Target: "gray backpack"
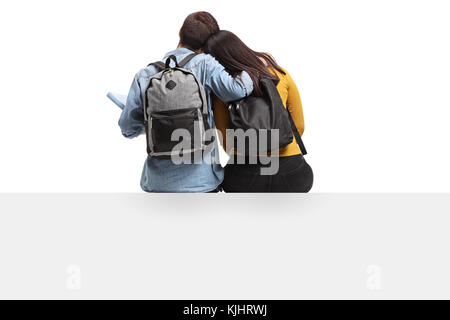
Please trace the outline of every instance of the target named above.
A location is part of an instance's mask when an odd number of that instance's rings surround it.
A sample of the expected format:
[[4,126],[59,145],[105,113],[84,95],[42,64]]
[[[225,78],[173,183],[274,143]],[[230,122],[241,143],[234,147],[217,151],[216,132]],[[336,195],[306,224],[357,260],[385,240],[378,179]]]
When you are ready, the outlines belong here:
[[[205,132],[210,128],[208,120],[208,107],[204,88],[192,71],[182,68],[197,54],[193,53],[178,64],[176,57],[172,55],[164,62],[156,62],[151,64],[160,72],[150,78],[149,84],[145,92],[144,107],[144,113],[147,141],[147,151],[150,156],[162,159],[169,159],[173,156],[184,156],[205,151],[212,141],[206,141]],[[175,67],[170,67],[171,60],[175,62]]]

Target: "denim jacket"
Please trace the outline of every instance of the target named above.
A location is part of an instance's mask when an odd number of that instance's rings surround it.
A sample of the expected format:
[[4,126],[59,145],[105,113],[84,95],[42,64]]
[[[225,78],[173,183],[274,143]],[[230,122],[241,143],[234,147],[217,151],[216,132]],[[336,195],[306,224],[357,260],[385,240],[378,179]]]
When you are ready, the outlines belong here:
[[[141,178],[141,188],[147,192],[207,192],[216,189],[223,180],[223,169],[218,161],[217,140],[216,138],[215,146],[210,154],[204,156],[204,161],[200,164],[175,164],[170,160],[155,159],[147,155]],[[253,84],[248,74],[243,72],[240,77],[234,79],[227,73],[222,65],[209,54],[198,54],[185,67],[195,74],[204,87],[207,99],[209,111],[209,124],[214,128],[212,112],[211,92],[223,101],[233,101],[245,97],[253,91]],[[133,138],[138,136],[145,131],[143,108],[143,98],[151,77],[157,73],[155,66],[150,66],[139,71],[134,79],[129,92],[126,105],[119,119],[119,125],[125,138]],[[163,61],[170,55],[175,55],[178,62],[193,52],[185,48],[180,48],[166,54]]]

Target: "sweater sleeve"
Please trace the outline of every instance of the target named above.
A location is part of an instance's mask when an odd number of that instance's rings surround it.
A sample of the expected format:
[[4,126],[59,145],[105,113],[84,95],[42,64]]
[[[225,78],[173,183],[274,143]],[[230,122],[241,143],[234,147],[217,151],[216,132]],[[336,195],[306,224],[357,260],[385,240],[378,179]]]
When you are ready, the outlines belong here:
[[298,88],[296,84],[292,78],[289,73],[286,72],[286,76],[288,81],[288,89],[287,104],[287,108],[291,115],[298,130],[302,136],[305,128],[303,110],[301,101]]
[[229,118],[228,109],[227,111],[228,104],[222,101],[217,97],[214,95],[212,95],[212,101],[214,108],[214,121],[217,129],[220,133],[219,140],[220,138],[220,142],[223,147],[225,151],[227,151],[226,146],[226,129],[229,128]]

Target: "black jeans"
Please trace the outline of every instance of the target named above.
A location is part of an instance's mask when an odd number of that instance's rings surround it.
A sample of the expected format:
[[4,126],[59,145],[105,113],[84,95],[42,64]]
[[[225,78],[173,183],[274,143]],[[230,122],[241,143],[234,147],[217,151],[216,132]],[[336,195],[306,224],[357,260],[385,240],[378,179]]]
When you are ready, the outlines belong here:
[[287,192],[307,193],[311,190],[313,183],[313,171],[302,155],[293,155],[295,156],[279,157],[279,171],[274,175],[261,175],[261,167],[270,167],[270,164],[266,165],[260,163],[256,164],[237,164],[236,156],[234,159],[234,164],[228,164],[225,168],[225,177],[222,185],[224,192],[278,192],[282,193]]

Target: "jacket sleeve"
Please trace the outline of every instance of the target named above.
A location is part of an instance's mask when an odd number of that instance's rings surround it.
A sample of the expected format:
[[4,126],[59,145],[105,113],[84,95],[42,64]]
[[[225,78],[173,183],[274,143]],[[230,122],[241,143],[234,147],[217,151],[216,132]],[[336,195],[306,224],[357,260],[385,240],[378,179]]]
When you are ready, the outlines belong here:
[[249,75],[245,71],[238,77],[236,79],[232,77],[218,61],[211,57],[206,63],[206,84],[219,99],[226,102],[238,100],[248,96],[253,90],[253,83]]
[[143,108],[143,104],[140,85],[138,81],[138,77],[135,76],[128,95],[126,105],[120,116],[119,123],[122,133],[126,138],[133,138],[139,136],[145,129]]

